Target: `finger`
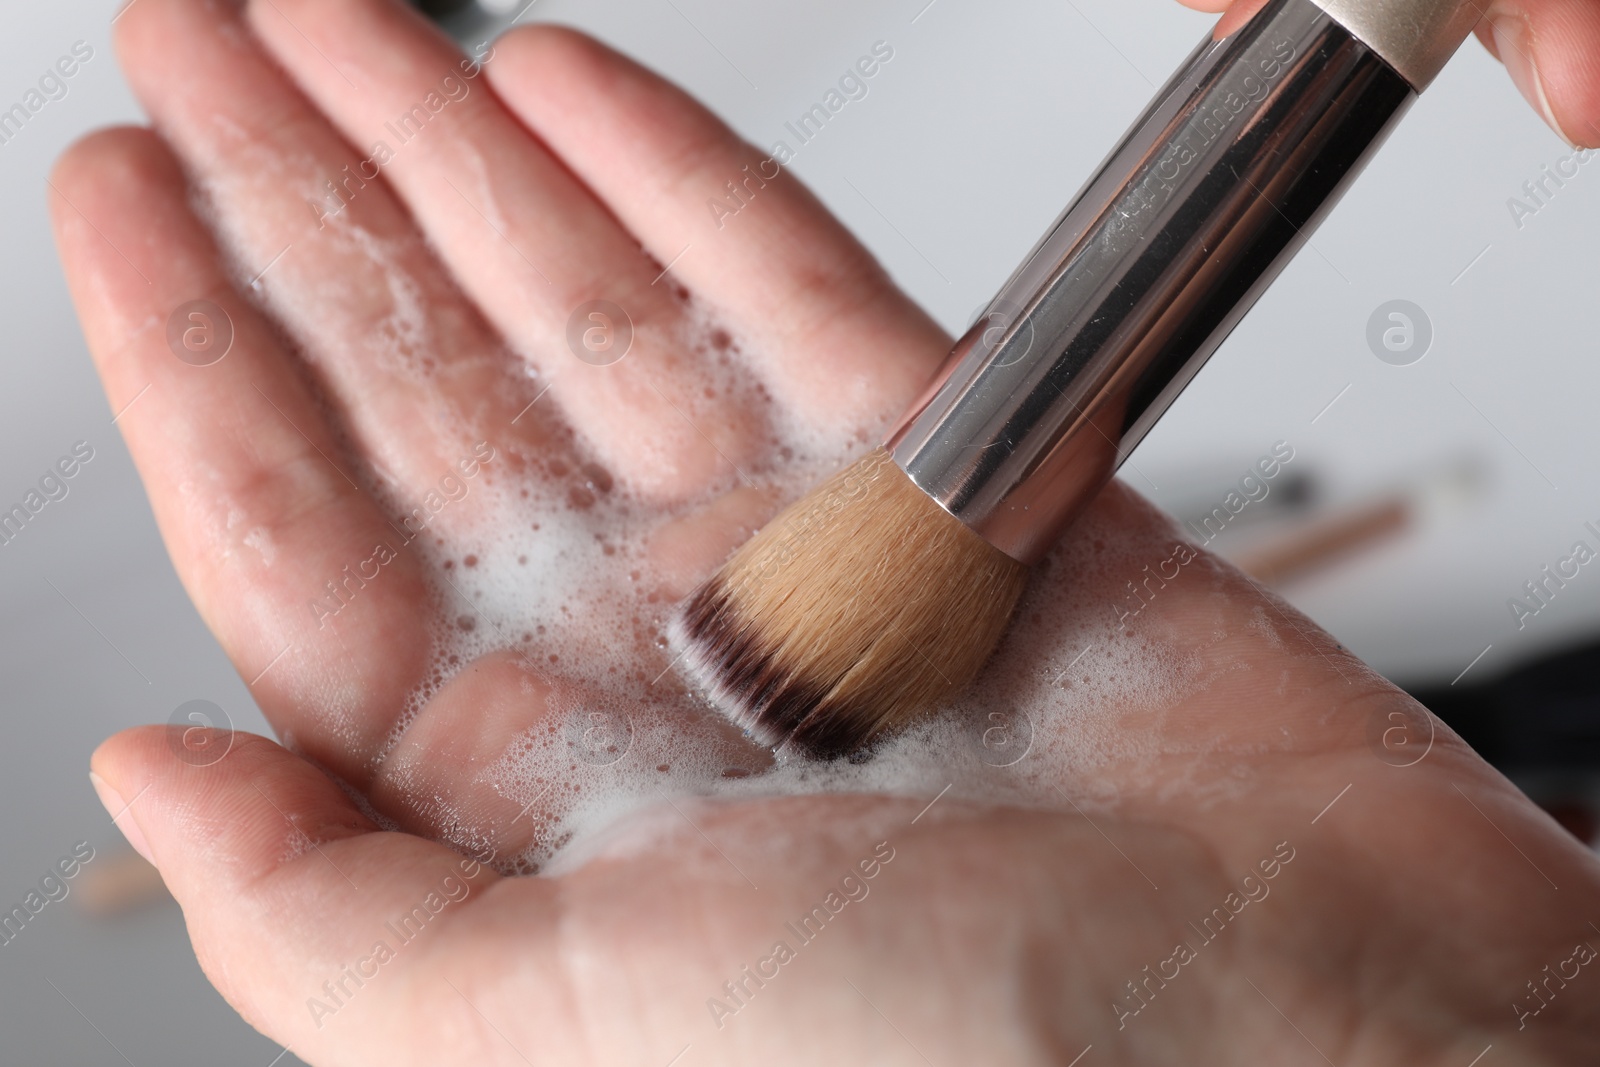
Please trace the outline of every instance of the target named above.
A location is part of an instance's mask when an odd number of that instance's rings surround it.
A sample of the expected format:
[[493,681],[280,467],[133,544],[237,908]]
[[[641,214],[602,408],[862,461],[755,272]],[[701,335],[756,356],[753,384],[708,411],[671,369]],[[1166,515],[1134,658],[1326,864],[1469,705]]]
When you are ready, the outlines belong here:
[[[1600,7],[1591,0],[1493,0],[1476,27],[1477,37],[1504,64],[1514,83],[1528,102],[1563,139],[1576,147],[1600,147]],[[1219,37],[1231,32],[1264,5],[1265,0],[1179,0],[1186,6],[1203,11],[1228,13],[1216,30]]]
[[[564,28],[524,27],[498,41],[488,78],[517,116],[588,184],[658,259],[674,261],[673,273],[732,322],[775,393],[793,404],[808,424],[877,429],[921,388],[949,348],[943,332],[893,285],[883,270],[813,195],[766,153],[756,150],[680,89],[594,40]],[[875,74],[881,61],[867,57]]]
[[[425,666],[429,647],[425,628],[414,623],[429,594],[414,551],[347,475],[338,442],[270,325],[231,289],[210,237],[190,210],[179,164],[158,138],[146,130],[120,129],[93,135],[66,152],[53,174],[51,210],[67,278],[119,427],[138,467],[170,555],[191,598],[274,724],[339,773],[358,783]],[[232,324],[233,342],[220,362],[200,367],[180,360],[169,347],[168,324],[174,309],[201,297],[223,307]],[[392,552],[370,582],[353,575],[381,544]],[[331,598],[326,585],[338,581],[342,599]]]
[[1504,64],[1520,92],[1553,129],[1573,146],[1600,147],[1600,5],[1590,0],[1498,0],[1490,5],[1477,30],[1479,38]]
[[[118,24],[118,44],[133,87],[203,190],[229,248],[256,284],[323,386],[336,416],[402,511],[411,510],[482,441],[495,444],[512,461],[524,454],[547,456],[560,450],[540,423],[548,407],[517,415],[536,396],[535,384],[512,372],[514,360],[447,276],[380,175],[365,181],[358,157],[263,54],[231,6],[152,0],[134,6]],[[477,500],[442,515],[440,526],[455,524],[478,506]]]
[[[680,781],[666,775],[671,767],[698,767],[714,773],[727,768],[760,769],[766,761],[719,715],[687,713],[667,664],[637,669],[630,677],[612,678],[609,693],[546,673],[541,667],[560,668],[532,656],[505,652],[479,658],[445,684],[387,752],[368,789],[369,800],[402,830],[442,841],[471,854],[495,853],[499,869],[535,873],[598,811],[615,811],[618,804],[646,804],[659,798],[652,777],[670,788]],[[642,665],[652,663],[647,642],[640,640],[635,660]]]
[[[432,999],[426,1014],[436,1032],[462,1023],[438,975],[449,948],[499,879],[486,865],[409,835],[380,832],[330,779],[301,759],[259,736],[233,735],[226,757],[208,766],[194,766],[173,756],[182,745],[166,727],[143,727],[119,735],[102,745],[91,761],[97,792],[131,842],[156,866],[181,907],[199,961],[216,988],[254,1025],[310,1062],[417,1062],[384,1018],[417,1017],[424,994]],[[522,927],[536,937],[542,922],[536,906],[523,914]],[[541,885],[529,882],[523,892],[543,896]]]
[[515,749],[524,734],[560,720],[550,709],[554,686],[525,659],[508,652],[480,657],[443,686],[385,756],[367,790],[370,801],[402,830],[449,843],[462,851],[478,854],[491,850],[504,860],[520,856],[539,840],[540,831],[565,799],[566,789],[548,774],[531,777],[532,792],[495,788],[494,772],[485,773],[501,756]]
[[[645,491],[670,498],[692,493],[757,461],[767,437],[758,400],[710,371],[721,355],[688,328],[681,300],[662,271],[558,160],[531,138],[482,84],[458,48],[407,6],[386,0],[361,0],[333,5],[306,0],[249,4],[249,19],[273,55],[351,141],[392,150],[383,172],[464,285],[505,337],[550,377],[552,395],[618,476]],[[568,342],[574,314],[596,298],[615,304],[632,323],[632,347],[621,364],[594,367],[576,357]]]
[[1249,19],[1266,6],[1269,0],[1178,0],[1185,6],[1198,11],[1225,14],[1213,29],[1213,37],[1219,40],[1225,38],[1244,25]]

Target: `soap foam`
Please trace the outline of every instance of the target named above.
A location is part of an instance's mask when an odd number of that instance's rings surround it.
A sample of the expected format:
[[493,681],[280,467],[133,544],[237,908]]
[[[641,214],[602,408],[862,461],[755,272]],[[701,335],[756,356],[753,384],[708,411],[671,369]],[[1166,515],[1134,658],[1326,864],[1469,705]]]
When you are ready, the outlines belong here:
[[[746,478],[787,500],[856,456],[860,428],[774,427],[766,464],[731,472],[703,498],[670,509],[641,500],[616,483],[573,494],[574,470],[558,478],[518,477],[487,463],[469,523],[456,523],[446,545],[427,537],[418,542],[437,580],[440,608],[433,622],[434,666],[395,731],[395,740],[448,680],[477,657],[513,648],[528,669],[560,682],[546,712],[483,772],[481,780],[538,821],[537,841],[522,854],[495,860],[506,871],[552,873],[652,836],[638,827],[684,826],[698,805],[789,795],[863,793],[988,805],[1104,810],[1117,796],[1091,784],[1103,767],[1139,763],[1158,754],[1158,736],[1122,728],[1129,707],[1157,713],[1205,684],[1195,654],[1151,634],[1133,636],[1107,605],[1086,605],[1064,593],[1077,581],[1110,588],[1103,575],[1135,574],[1157,544],[1117,546],[1119,532],[1085,519],[1072,543],[1057,550],[1020,605],[1017,625],[976,685],[956,703],[936,710],[859,761],[817,762],[755,746],[677,679],[665,634],[675,605],[659,596],[647,546],[651,532],[665,521],[689,515]],[[749,387],[734,344],[712,324],[701,324],[697,387],[725,396]],[[1033,735],[1028,753],[1011,766],[1001,766],[979,738],[991,714],[1027,721]],[[577,741],[592,721],[627,739],[598,755]],[[459,847],[474,838],[472,826],[449,826],[446,837]]]
[[[1019,606],[1017,624],[982,677],[957,703],[936,710],[859,761],[818,763],[761,748],[743,738],[703,699],[676,679],[666,635],[673,609],[647,550],[652,532],[748,482],[785,502],[853,460],[877,439],[874,427],[802,423],[770,400],[734,336],[679,289],[687,314],[683,350],[693,354],[682,394],[756,413],[769,436],[758,460],[742,464],[697,498],[667,507],[638,495],[589,458],[530,458],[525,467],[491,460],[470,483],[469,495],[408,545],[432,580],[431,663],[398,717],[388,742],[393,748],[441,689],[477,658],[512,649],[527,669],[559,682],[542,717],[484,769],[479,780],[537,820],[536,841],[521,854],[494,859],[504,871],[552,873],[686,829],[703,806],[765,797],[863,793],[970,804],[1103,810],[1118,801],[1096,772],[1153,759],[1164,751],[1159,732],[1123,729],[1129,709],[1156,715],[1205,683],[1193,653],[1152,627],[1130,632],[1107,604],[1085,604],[1067,593],[1076,581],[1109,589],[1152,559],[1156,542],[1122,545],[1124,533],[1087,518],[1050,558]],[[439,279],[417,280],[398,264],[415,250],[402,241],[379,239],[341,217],[320,238],[359,250],[385,273],[393,312],[365,341],[382,370],[425,386],[439,377],[434,331],[425,309]],[[313,363],[328,320],[337,321],[358,280],[322,280],[309,291],[291,262],[267,277],[263,301]],[[991,717],[1032,730],[1027,755],[1003,767],[979,739]],[[487,854],[492,828],[431,808],[438,834],[457,848]],[[611,758],[575,743],[596,715],[630,735]],[[373,472],[381,505],[393,515],[404,511],[399,475],[378,455]],[[531,403],[551,380],[519,368],[505,380]],[[236,276],[245,281],[248,238],[220,227]],[[241,191],[214,187],[197,192],[197,210],[220,224],[211,204],[237,199]],[[326,712],[335,722],[347,717],[359,694],[327,694]],[[395,827],[394,820],[365,807],[380,826]],[[1170,779],[1167,789],[1205,784]],[[304,170],[273,161],[277,173]]]

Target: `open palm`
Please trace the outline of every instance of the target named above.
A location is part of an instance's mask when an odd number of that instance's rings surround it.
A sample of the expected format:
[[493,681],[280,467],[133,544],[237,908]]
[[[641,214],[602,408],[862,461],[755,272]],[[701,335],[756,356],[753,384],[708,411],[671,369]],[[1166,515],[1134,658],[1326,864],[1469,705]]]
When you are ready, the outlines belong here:
[[[53,176],[52,211],[89,340],[183,582],[285,743],[146,727],[116,737],[95,754],[96,787],[179,899],[206,973],[252,1023],[316,1065],[483,1063],[1228,1063],[1448,1064],[1593,1062],[1600,1057],[1600,970],[1575,961],[1600,932],[1600,865],[1442,727],[1293,611],[1223,564],[1183,546],[1164,517],[1114,484],[1038,574],[1012,635],[972,694],[864,764],[778,768],[683,691],[661,638],[672,605],[785,500],[871,443],[937,364],[949,342],[812,197],[680,92],[592,41],[559,29],[520,29],[471,63],[403,6],[381,2],[139,0],[117,25],[126,70],[157,128],[104,131],[72,149]],[[732,216],[706,210],[733,182],[745,206]],[[625,812],[606,833],[568,837]]]

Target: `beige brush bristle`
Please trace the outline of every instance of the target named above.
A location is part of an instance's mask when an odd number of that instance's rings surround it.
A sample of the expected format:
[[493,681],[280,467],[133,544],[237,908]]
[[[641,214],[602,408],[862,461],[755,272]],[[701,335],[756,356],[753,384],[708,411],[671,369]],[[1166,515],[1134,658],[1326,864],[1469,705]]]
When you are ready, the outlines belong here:
[[786,743],[821,757],[849,754],[940,702],[954,697],[975,676],[1001,637],[1026,581],[1027,569],[986,542],[920,491],[881,447],[824,483],[767,524],[691,597],[673,626],[689,671],[721,710],[760,742],[775,747]]

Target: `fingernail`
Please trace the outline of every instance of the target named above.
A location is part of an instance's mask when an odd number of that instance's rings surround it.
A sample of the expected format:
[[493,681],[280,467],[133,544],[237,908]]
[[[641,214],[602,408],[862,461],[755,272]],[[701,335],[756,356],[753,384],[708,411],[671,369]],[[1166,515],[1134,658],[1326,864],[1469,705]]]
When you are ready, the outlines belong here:
[[1495,13],[1490,16],[1492,32],[1500,58],[1518,89],[1557,134],[1570,145],[1576,146],[1576,142],[1563,129],[1555,117],[1534,60],[1532,33],[1527,17],[1519,13]]
[[89,775],[93,787],[102,803],[131,846],[148,862],[154,863],[147,840],[127,804],[118,792],[92,770]]

